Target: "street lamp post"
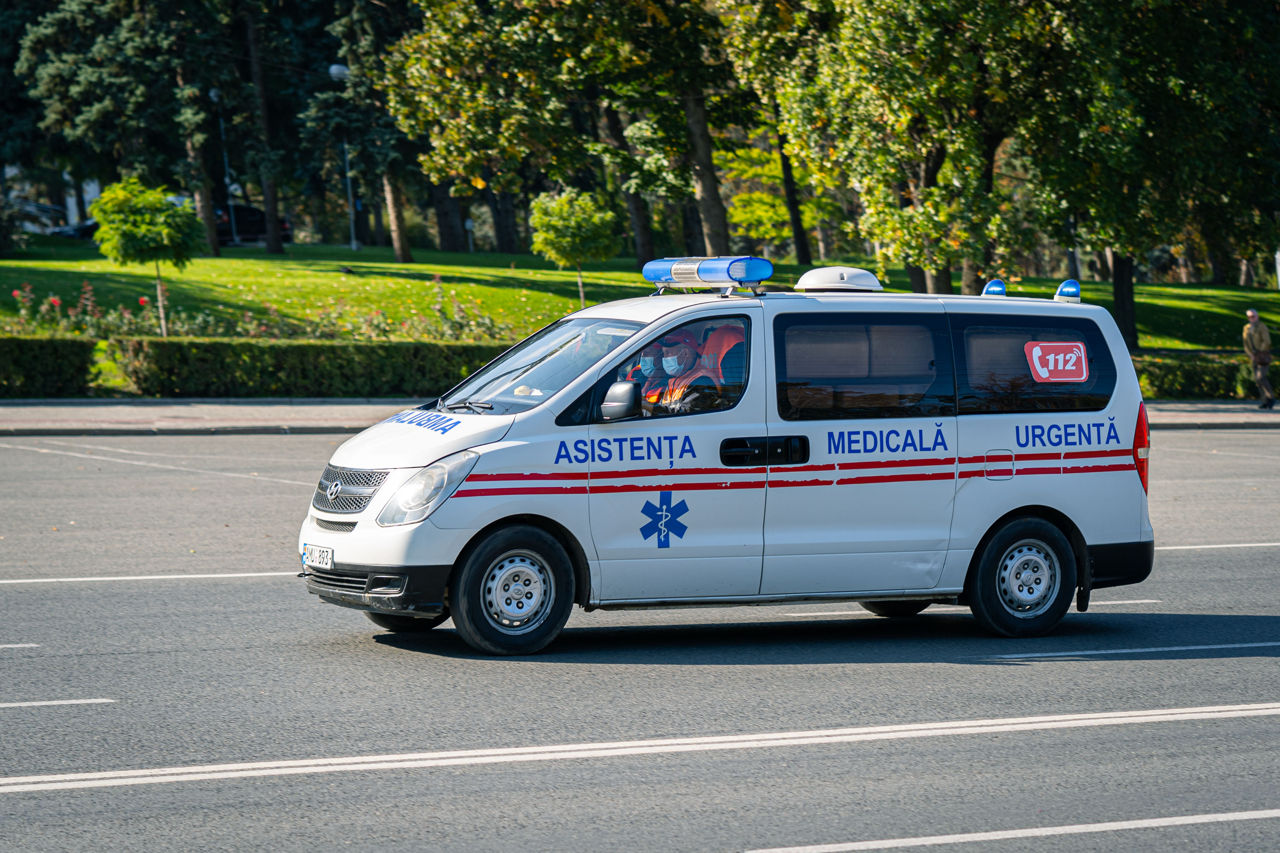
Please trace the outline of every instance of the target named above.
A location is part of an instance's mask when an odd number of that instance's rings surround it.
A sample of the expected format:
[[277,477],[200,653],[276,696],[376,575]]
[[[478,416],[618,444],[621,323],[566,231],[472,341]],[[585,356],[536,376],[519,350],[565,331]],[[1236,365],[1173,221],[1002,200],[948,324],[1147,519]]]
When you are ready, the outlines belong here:
[[226,190],[228,210],[233,244],[237,246],[241,245],[236,224],[234,208],[234,201],[231,190],[232,183],[227,150],[225,139],[224,125],[219,104],[220,100],[220,89],[214,88],[209,91],[210,98],[215,105],[218,117],[220,141],[224,163],[224,186]]
[[[354,251],[361,249],[356,237],[355,211],[347,142],[344,135],[342,143],[344,162],[344,169],[349,216],[350,248]],[[341,64],[332,64],[329,68],[329,75],[334,82],[345,83],[350,75],[349,67]]]

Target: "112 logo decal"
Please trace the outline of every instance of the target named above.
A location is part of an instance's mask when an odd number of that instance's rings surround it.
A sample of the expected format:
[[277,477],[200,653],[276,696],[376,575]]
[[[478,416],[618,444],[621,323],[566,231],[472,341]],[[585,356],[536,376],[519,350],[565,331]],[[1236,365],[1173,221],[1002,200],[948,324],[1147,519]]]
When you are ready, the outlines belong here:
[[662,491],[659,496],[659,501],[656,506],[652,501],[647,501],[641,511],[650,520],[639,530],[645,540],[657,535],[657,548],[664,549],[670,547],[670,535],[674,534],[677,538],[682,538],[689,528],[678,519],[689,511],[687,504],[682,498],[676,505],[672,505],[672,491]]

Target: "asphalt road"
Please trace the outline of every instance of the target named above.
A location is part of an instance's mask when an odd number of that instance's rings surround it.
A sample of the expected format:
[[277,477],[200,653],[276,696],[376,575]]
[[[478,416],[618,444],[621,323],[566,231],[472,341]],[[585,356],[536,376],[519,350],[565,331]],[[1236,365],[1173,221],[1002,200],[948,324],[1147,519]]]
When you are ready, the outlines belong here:
[[494,660],[475,656],[447,625],[420,639],[381,633],[359,613],[321,604],[296,579],[295,535],[320,469],[341,436],[0,438],[0,850],[248,849],[731,850],[931,838],[926,849],[1041,850],[1259,850],[1280,847],[1280,522],[1280,443],[1271,431],[1160,432],[1153,453],[1151,507],[1159,548],[1154,575],[1142,585],[1099,591],[1088,614],[1071,613],[1052,637],[1021,641],[990,638],[959,608],[933,608],[914,621],[879,620],[849,604],[574,614],[563,637],[542,656]]

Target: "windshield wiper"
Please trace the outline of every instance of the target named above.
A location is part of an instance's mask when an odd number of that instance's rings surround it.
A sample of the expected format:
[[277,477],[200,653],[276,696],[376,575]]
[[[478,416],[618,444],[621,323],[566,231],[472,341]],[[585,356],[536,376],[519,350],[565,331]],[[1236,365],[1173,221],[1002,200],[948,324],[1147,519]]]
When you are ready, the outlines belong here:
[[449,411],[464,409],[470,410],[479,413],[483,413],[494,408],[492,404],[484,401],[467,400],[455,403],[448,404],[444,408]]

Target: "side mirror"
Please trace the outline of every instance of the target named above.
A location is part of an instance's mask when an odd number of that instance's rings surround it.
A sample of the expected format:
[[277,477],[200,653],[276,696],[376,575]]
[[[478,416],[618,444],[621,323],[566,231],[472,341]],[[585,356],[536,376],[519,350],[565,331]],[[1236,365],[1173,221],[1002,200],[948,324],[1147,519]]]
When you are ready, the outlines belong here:
[[640,414],[640,385],[634,382],[624,381],[619,381],[612,384],[609,388],[600,407],[600,419],[605,422],[614,422],[636,417]]

